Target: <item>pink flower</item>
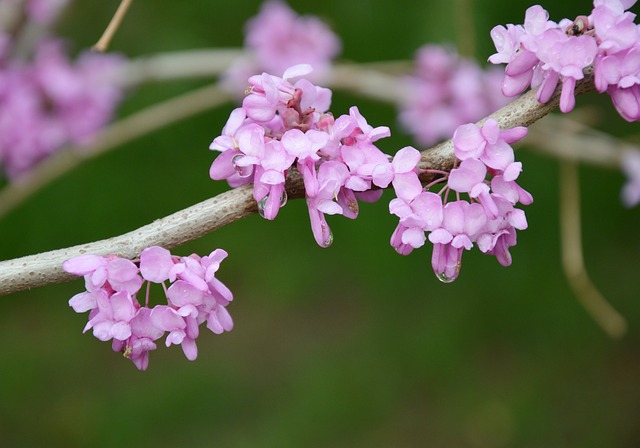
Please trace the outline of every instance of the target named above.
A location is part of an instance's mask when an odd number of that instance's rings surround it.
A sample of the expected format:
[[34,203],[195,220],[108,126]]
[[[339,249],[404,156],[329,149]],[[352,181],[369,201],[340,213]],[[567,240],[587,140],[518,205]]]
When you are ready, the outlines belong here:
[[89,321],[84,330],[85,332],[93,327],[93,335],[102,341],[106,341],[113,338],[122,341],[128,339],[131,335],[131,331],[130,322],[134,317],[139,305],[126,290],[116,293],[109,297],[106,293],[102,292],[96,295],[97,307],[97,313],[93,313],[93,317]]
[[85,276],[85,281],[88,291],[95,291],[105,287],[114,291],[126,291],[134,295],[140,288],[142,284],[142,280],[138,275],[138,267],[130,261],[113,256],[107,257],[101,257],[93,255],[83,255],[63,262],[63,269],[72,274]]
[[385,189],[392,182],[397,197],[409,200],[413,199],[422,192],[422,186],[418,178],[416,171],[421,155],[419,151],[414,148],[409,146],[402,149],[395,155],[392,162],[376,165],[372,173],[373,184]]
[[[82,146],[88,144],[102,127],[108,122],[116,106],[122,98],[122,90],[116,85],[115,74],[123,62],[122,58],[114,55],[84,53],[75,61],[70,61],[63,44],[59,41],[44,39],[36,43],[32,59],[13,58],[12,40],[0,38],[0,85],[0,161],[3,170],[10,179],[15,179],[25,173],[42,160],[68,145]],[[37,16],[48,22],[47,14],[42,7],[46,2],[31,2],[27,6],[43,12]],[[55,0],[49,7],[55,8]]]
[[457,126],[464,123],[476,121],[505,105],[509,101],[500,92],[502,77],[497,69],[491,68],[484,70],[473,60],[462,58],[453,50],[443,46],[433,45],[425,45],[418,50],[415,59],[416,68],[413,75],[403,80],[402,84],[407,86],[401,99],[399,118],[401,123],[416,139],[421,145],[430,145],[450,137]]
[[313,66],[318,74],[323,74],[328,70],[331,60],[338,55],[341,49],[340,41],[327,25],[314,16],[299,16],[284,3],[279,1],[269,1],[264,4],[258,16],[254,17],[247,23],[245,45],[254,52],[257,64],[263,71],[279,73],[292,65],[301,64],[309,64]]
[[[103,341],[112,340],[112,348],[132,360],[138,369],[145,370],[148,366],[148,351],[156,349],[155,341],[167,332],[166,345],[180,344],[188,360],[195,360],[197,356],[196,340],[199,335],[199,324],[206,322],[209,329],[217,334],[233,329],[233,321],[225,307],[233,300],[232,292],[215,276],[221,264],[228,254],[219,248],[202,258],[194,254],[180,258],[173,256],[166,249],[155,246],[144,250],[141,255],[138,268],[133,262],[115,256],[101,257],[93,255],[85,255],[65,261],[63,266],[68,272],[85,276],[88,291],[76,295],[70,299],[69,304],[77,313],[90,311],[89,320],[83,331],[93,330],[94,336]],[[168,288],[164,287],[167,304],[149,308],[148,287],[145,306],[141,306],[130,291],[121,287],[131,284],[138,284],[136,292],[144,281],[152,283],[172,282]],[[132,273],[137,280],[130,278]]]
[[154,341],[160,338],[164,335],[164,331],[153,325],[150,318],[151,312],[150,308],[143,307],[138,310],[136,314],[130,322],[132,336],[126,341],[122,342],[115,339],[113,341],[113,346],[114,351],[122,351],[125,357],[129,358],[139,370],[145,371],[148,368],[149,358],[148,352],[157,348]]
[[472,124],[463,125],[457,128],[453,137],[454,150],[457,158],[464,160],[468,158],[475,158],[480,160],[487,166],[496,170],[505,171],[514,161],[513,149],[508,145],[523,138],[527,133],[527,129],[523,127],[518,127],[502,131],[495,120],[489,118],[482,127]]
[[307,197],[307,202],[313,235],[317,243],[322,247],[327,247],[333,243],[333,237],[324,216],[326,214],[342,214],[344,209],[335,201],[348,176],[348,170],[345,165],[336,161],[322,163],[318,171],[318,181],[319,185],[318,194],[314,197]]
[[197,323],[194,328],[194,320],[181,315],[175,310],[168,306],[156,306],[151,312],[150,318],[153,325],[163,331],[169,331],[166,340],[166,346],[168,347],[173,344],[182,345],[183,351],[188,360],[192,361],[197,358],[197,347],[194,339],[198,336],[196,329],[197,329]]
[[169,251],[159,246],[153,246],[143,250],[140,257],[140,271],[144,279],[156,283],[161,283],[169,279],[171,270],[174,266],[174,261]]
[[398,253],[406,255],[414,249],[423,246],[426,240],[425,232],[435,230],[441,226],[443,219],[443,209],[442,200],[439,195],[431,192],[422,192],[411,200],[407,201],[399,197],[391,201],[389,207],[390,213],[400,217],[400,222],[391,239],[391,244]]
[[441,227],[432,231],[428,238],[434,245],[432,256],[432,266],[437,278],[446,283],[452,282],[458,277],[460,270],[462,253],[463,249],[471,249],[476,237],[484,228],[487,218],[482,207],[478,204],[470,204],[464,201],[448,202],[444,208],[443,222]]
[[640,36],[634,14],[625,10],[636,4],[635,0],[595,0],[593,12],[588,16],[579,16],[572,22],[566,19],[557,24],[548,20],[548,13],[537,5],[528,9],[523,32],[516,26],[494,28],[492,35],[498,52],[489,59],[494,63],[507,63],[503,85],[504,95],[514,95],[523,91],[529,86],[537,88],[536,97],[539,102],[545,103],[551,98],[558,83],[562,84],[560,111],[567,113],[575,107],[575,87],[577,81],[583,79],[585,70],[593,64],[595,86],[599,92],[607,92],[612,98],[614,105],[623,118],[629,121],[640,121],[640,92],[638,87],[640,72],[639,57],[634,53],[640,46]]

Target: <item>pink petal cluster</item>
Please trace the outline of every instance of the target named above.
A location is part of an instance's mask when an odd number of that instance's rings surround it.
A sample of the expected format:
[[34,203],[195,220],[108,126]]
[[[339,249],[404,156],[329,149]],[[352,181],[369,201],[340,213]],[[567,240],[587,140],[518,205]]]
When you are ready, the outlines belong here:
[[314,82],[321,81],[329,71],[331,61],[341,52],[341,42],[337,35],[319,18],[311,15],[299,15],[284,2],[276,0],[271,0],[264,3],[258,15],[248,21],[245,28],[245,47],[249,55],[236,61],[226,74],[224,84],[233,92],[242,92],[246,88],[244,81],[252,75],[263,72],[272,73],[282,73],[289,67],[300,64],[310,64],[315,68],[311,78]]
[[567,113],[575,107],[575,89],[576,81],[584,78],[585,69],[593,65],[595,87],[600,93],[607,92],[611,97],[614,105],[623,118],[629,121],[640,121],[640,27],[634,22],[636,15],[626,10],[635,4],[637,0],[594,0],[594,8],[589,16],[579,16],[573,21],[565,18],[558,23],[548,20],[548,13],[538,4],[527,9],[524,25],[497,26],[490,32],[498,52],[488,59],[492,64],[507,63],[502,87],[503,93],[508,96],[517,95],[530,86],[538,89],[536,96],[539,102],[544,103],[548,101],[558,85],[562,86],[560,102],[560,110]]
[[114,75],[124,61],[119,56],[85,52],[74,61],[70,60],[63,43],[45,36],[33,42],[33,48],[24,48],[25,38],[21,35],[30,29],[27,25],[31,21],[39,25],[47,25],[53,21],[66,0],[30,0],[13,3],[14,10],[11,14],[15,22],[11,33],[0,33],[0,168],[9,179],[13,180],[30,169],[41,160],[67,145],[81,146],[87,144],[110,119],[116,106],[122,98],[122,90],[116,84]]
[[70,0],[26,0],[26,7],[30,19],[37,23],[47,25],[55,21],[63,8]]
[[286,202],[285,179],[291,168],[295,167],[302,175],[313,234],[317,243],[324,248],[334,241],[324,215],[341,214],[349,218],[356,218],[359,208],[357,200],[376,201],[382,193],[376,187],[386,187],[392,182],[402,184],[410,171],[414,170],[420,154],[414,149],[413,165],[403,162],[391,161],[373,143],[391,134],[388,127],[371,127],[356,107],[352,107],[349,114],[336,118],[328,111],[331,100],[331,91],[313,84],[303,77],[310,72],[311,66],[302,64],[287,69],[282,78],[265,73],[249,78],[251,87],[241,107],[233,111],[220,136],[213,140],[210,149],[222,152],[211,165],[210,175],[213,180],[226,179],[232,187],[253,182],[255,199],[262,217],[272,220]]
[[415,60],[416,66],[414,74],[405,80],[406,94],[401,102],[399,118],[402,125],[415,136],[417,142],[423,145],[432,145],[451,136],[456,127],[464,123],[474,122],[504,106],[510,100],[501,93],[502,71],[495,67],[484,70],[474,60],[462,58],[452,49],[438,45],[426,45],[418,50]]
[[32,22],[40,26],[46,26],[51,24],[56,20],[63,9],[70,0],[3,0],[0,4],[0,16],[3,20],[2,27],[7,30],[17,28],[28,22]]
[[[519,203],[527,205],[533,202],[533,197],[516,183],[522,168],[521,163],[515,162],[513,150],[510,144],[523,138],[527,132],[526,128],[520,127],[502,131],[495,120],[489,118],[482,127],[472,124],[465,124],[456,129],[453,139],[455,155],[459,164],[449,173],[437,173],[444,176],[426,188],[396,190],[398,197],[390,202],[390,212],[399,217],[400,221],[391,238],[391,245],[403,256],[426,244],[427,239],[433,244],[432,267],[437,277],[444,282],[452,282],[458,277],[463,250],[470,250],[475,243],[483,253],[495,255],[501,265],[508,266],[512,260],[508,249],[516,243],[516,231],[528,228],[524,211],[514,207]],[[437,193],[429,190],[445,180],[447,185]],[[455,192],[456,201],[448,201],[450,192]],[[467,195],[469,199],[461,199],[461,194]]]
[[[218,248],[208,256],[203,257],[193,254],[187,257],[174,256],[162,247],[154,246],[143,250],[137,263],[115,256],[84,255],[65,261],[62,266],[65,271],[75,275],[84,276],[86,290],[70,299],[69,304],[79,314],[90,310],[89,320],[83,331],[92,330],[95,337],[103,341],[111,340],[113,350],[132,360],[138,369],[147,370],[150,351],[156,349],[156,341],[166,334],[165,345],[180,344],[188,360],[195,360],[198,354],[195,340],[199,334],[199,325],[205,322],[208,329],[217,334],[233,329],[233,322],[225,307],[234,299],[232,293],[215,275],[228,253]],[[149,286],[143,304],[136,298],[145,283],[161,283],[165,293],[166,303],[149,307]],[[167,281],[171,284],[168,288],[164,285]]]

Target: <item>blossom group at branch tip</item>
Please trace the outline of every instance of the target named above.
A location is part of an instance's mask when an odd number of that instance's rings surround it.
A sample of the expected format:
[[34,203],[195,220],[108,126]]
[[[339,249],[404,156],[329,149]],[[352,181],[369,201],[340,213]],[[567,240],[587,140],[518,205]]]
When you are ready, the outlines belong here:
[[[84,277],[86,290],[70,298],[69,305],[78,313],[89,311],[89,320],[83,331],[92,330],[95,337],[103,341],[112,341],[112,348],[132,360],[138,369],[147,370],[149,360],[149,351],[157,349],[155,341],[167,333],[165,345],[180,344],[187,359],[194,361],[198,353],[195,341],[199,334],[199,325],[205,322],[208,329],[217,334],[233,329],[233,321],[226,308],[233,299],[232,292],[215,276],[221,263],[227,256],[227,252],[219,248],[203,258],[195,254],[186,257],[173,256],[168,250],[156,245],[142,251],[140,259],[135,262],[115,256],[82,255],[65,261],[62,266],[64,270],[72,274]],[[162,284],[166,303],[149,307],[150,283]],[[137,298],[139,294],[146,294],[142,303]],[[149,285],[142,293],[145,282]],[[171,283],[167,289],[166,282]]]
[[575,106],[574,92],[577,81],[583,79],[587,67],[593,67],[595,87],[601,93],[608,92],[616,109],[624,119],[631,122],[640,120],[640,27],[634,22],[636,15],[627,11],[637,0],[594,0],[594,8],[589,16],[579,16],[574,20],[564,19],[557,23],[550,20],[547,11],[537,4],[526,10],[524,25],[495,26],[491,33],[497,52],[488,59],[494,64],[507,63],[502,88],[504,95],[512,96],[520,93],[528,87],[537,88],[536,97],[539,102],[546,103],[551,97],[557,86],[561,84],[560,108],[562,112],[570,112]]

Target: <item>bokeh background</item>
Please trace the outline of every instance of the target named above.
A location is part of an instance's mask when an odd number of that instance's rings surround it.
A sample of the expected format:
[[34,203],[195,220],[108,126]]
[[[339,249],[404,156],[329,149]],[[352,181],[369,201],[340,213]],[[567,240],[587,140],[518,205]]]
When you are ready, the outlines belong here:
[[[254,215],[175,250],[180,254],[207,253],[220,246],[231,253],[218,274],[237,297],[229,309],[237,325],[231,333],[218,336],[202,331],[197,362],[188,362],[178,347],[152,352],[149,371],[139,372],[104,343],[81,331],[87,320],[68,307],[67,300],[82,289],[82,280],[0,297],[0,447],[167,447],[180,446],[203,447],[635,447],[640,446],[640,254],[639,209],[624,210],[618,196],[625,177],[619,172],[581,166],[584,255],[595,285],[629,321],[629,333],[620,340],[610,340],[581,307],[569,289],[561,268],[558,208],[558,162],[523,145],[516,154],[525,166],[521,184],[535,195],[535,203],[526,208],[530,229],[520,233],[512,267],[502,268],[495,259],[473,251],[464,255],[461,277],[452,285],[441,284],[431,272],[429,248],[402,258],[387,244],[397,218],[388,215],[387,200],[363,205],[359,220],[329,219],[336,240],[330,249],[321,249],[313,242],[304,201],[291,201],[271,223]],[[227,105],[165,128],[86,163],[32,198],[0,221],[0,258],[5,259],[119,235],[226,190],[226,183],[210,181],[207,170],[215,155],[206,148],[220,131],[232,106]],[[522,23],[527,1],[476,1],[470,14],[462,2],[358,0],[312,2],[289,1],[297,12],[321,15],[343,39],[343,59],[359,62],[410,59],[421,44],[456,42],[455,15],[471,14],[480,62],[493,52],[488,32],[495,24]],[[239,47],[242,43],[242,25],[259,10],[260,1],[236,0],[232,2],[136,0],[111,48],[132,58],[160,52],[209,47]],[[78,51],[95,43],[119,1],[76,2],[71,4],[56,29]],[[392,106],[335,92],[332,110],[339,115],[356,103],[372,125],[390,125],[393,137],[379,143],[390,154],[413,141],[398,126]],[[193,80],[146,85],[130,93],[118,113],[122,116],[211,81]],[[640,143],[638,126],[617,118],[607,98],[581,97],[577,105],[599,108],[601,129]],[[543,3],[555,20],[588,12],[592,6],[587,0]]]

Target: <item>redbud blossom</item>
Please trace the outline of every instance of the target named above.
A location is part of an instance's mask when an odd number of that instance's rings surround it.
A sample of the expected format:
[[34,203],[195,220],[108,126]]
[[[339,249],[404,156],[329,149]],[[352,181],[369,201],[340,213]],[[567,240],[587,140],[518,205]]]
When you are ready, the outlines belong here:
[[497,52],[488,59],[492,64],[507,63],[503,85],[503,94],[510,96],[517,95],[530,86],[538,89],[536,99],[543,104],[550,99],[558,84],[562,85],[560,108],[562,112],[570,112],[575,106],[574,90],[577,81],[583,79],[586,69],[593,67],[595,88],[600,92],[609,94],[616,109],[626,121],[640,121],[640,55],[640,36],[634,14],[626,10],[635,4],[636,0],[594,0],[594,8],[589,16],[580,16],[573,21],[564,19],[557,23],[548,20],[548,13],[539,5],[532,6],[526,13],[524,26],[518,25],[496,26],[491,33]]
[[[228,254],[219,248],[207,256],[202,258],[194,254],[187,257],[176,257],[163,247],[153,246],[142,251],[140,260],[136,262],[114,256],[83,255],[65,261],[62,267],[67,272],[84,277],[87,291],[70,298],[69,305],[78,313],[90,311],[89,320],[83,331],[92,329],[95,337],[103,341],[112,340],[112,348],[132,360],[138,369],[145,370],[148,366],[148,352],[157,348],[155,342],[167,332],[166,345],[180,344],[188,360],[196,360],[198,351],[195,340],[199,335],[199,324],[206,321],[209,329],[217,334],[233,329],[233,322],[225,307],[233,300],[233,295],[226,286],[215,277],[221,262]],[[144,283],[159,283],[164,285],[167,281],[171,283],[168,289],[164,286],[166,305],[149,306],[149,288],[142,304],[137,299]]]

